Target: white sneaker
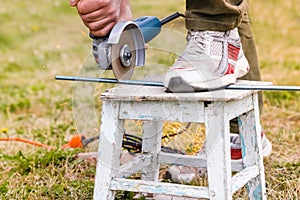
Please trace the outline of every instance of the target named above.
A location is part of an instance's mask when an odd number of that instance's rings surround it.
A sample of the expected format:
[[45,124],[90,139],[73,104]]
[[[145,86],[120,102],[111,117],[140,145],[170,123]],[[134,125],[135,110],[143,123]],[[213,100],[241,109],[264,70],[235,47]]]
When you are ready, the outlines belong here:
[[211,90],[225,87],[226,86],[235,83],[237,78],[241,77],[247,73],[250,68],[247,60],[243,53],[239,35],[237,29],[225,32],[207,31],[189,31],[187,38],[188,43],[184,51],[167,73],[165,77],[164,85],[168,92],[190,92]]

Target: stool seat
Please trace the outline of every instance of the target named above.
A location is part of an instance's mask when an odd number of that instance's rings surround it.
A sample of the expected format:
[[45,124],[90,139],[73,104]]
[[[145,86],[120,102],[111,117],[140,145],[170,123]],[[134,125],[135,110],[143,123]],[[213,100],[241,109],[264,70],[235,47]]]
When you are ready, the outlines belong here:
[[[194,93],[165,93],[164,88],[156,87],[134,86],[127,85],[110,89],[101,95],[103,102],[97,163],[94,193],[94,199],[109,200],[114,198],[115,190],[120,190],[195,198],[222,199],[232,199],[233,193],[239,190],[242,186],[247,185],[249,199],[266,199],[266,194],[263,160],[261,143],[259,113],[257,91],[247,90],[222,90]],[[205,123],[206,142],[205,143],[206,153],[204,157],[173,154],[161,152],[162,125],[166,121]],[[158,182],[160,164],[178,165],[207,168],[208,187]],[[120,166],[120,159],[125,120],[143,120],[143,136],[142,154],[126,164]],[[232,162],[230,155],[230,143],[229,120],[238,117],[240,136],[242,147],[242,160]],[[142,180],[134,180],[126,178],[137,172],[142,172]],[[265,84],[261,82],[248,81],[242,81],[236,84]],[[236,175],[232,175],[232,171],[236,171]]]
[[[195,101],[193,100],[205,101],[227,101],[236,99],[240,99],[251,94],[257,92],[253,90],[235,90],[231,89],[210,91],[206,92],[186,93],[169,93],[165,92],[165,88],[161,87],[142,86],[130,85],[121,85],[110,89],[101,95],[101,99],[106,100],[104,99],[115,100],[127,100],[131,101],[138,100],[164,100],[168,101],[173,100],[188,100]],[[254,81],[239,80],[235,85],[270,85],[270,82]]]

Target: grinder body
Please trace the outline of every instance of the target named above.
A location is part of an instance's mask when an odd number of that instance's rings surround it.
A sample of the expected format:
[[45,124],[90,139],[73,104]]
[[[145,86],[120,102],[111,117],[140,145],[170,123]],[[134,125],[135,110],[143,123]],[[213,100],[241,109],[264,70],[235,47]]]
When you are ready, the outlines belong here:
[[160,33],[162,24],[161,25],[161,21],[156,17],[150,16],[145,16],[138,18],[133,21],[137,24],[137,25],[141,31],[144,38],[144,42],[147,43],[157,36]]
[[161,20],[156,17],[152,16],[146,16],[140,17],[132,21],[122,21],[117,23],[110,32],[109,36],[103,37],[95,37],[90,35],[93,40],[93,49],[92,49],[95,60],[102,70],[113,70],[114,75],[118,80],[123,79],[130,79],[133,74],[134,68],[136,66],[143,66],[145,62],[145,43],[147,43],[157,36],[160,33],[162,25],[178,17],[183,15],[177,12]]

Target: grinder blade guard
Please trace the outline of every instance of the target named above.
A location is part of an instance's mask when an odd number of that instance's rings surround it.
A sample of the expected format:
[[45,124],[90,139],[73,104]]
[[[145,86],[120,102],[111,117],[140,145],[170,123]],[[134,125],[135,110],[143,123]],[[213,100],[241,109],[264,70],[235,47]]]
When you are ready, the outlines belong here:
[[121,21],[116,24],[112,30],[108,38],[95,38],[93,41],[93,54],[96,61],[102,70],[110,70],[112,69],[115,76],[118,80],[127,80],[131,78],[133,74],[135,66],[143,66],[145,62],[145,42],[142,34],[138,26],[134,22],[130,21]]

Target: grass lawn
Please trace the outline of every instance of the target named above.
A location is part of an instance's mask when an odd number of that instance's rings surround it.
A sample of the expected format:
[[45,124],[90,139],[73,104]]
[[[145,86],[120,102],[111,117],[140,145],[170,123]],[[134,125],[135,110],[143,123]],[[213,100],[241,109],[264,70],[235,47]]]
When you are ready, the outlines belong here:
[[[84,149],[60,149],[73,135],[80,134],[94,136],[98,134],[101,105],[99,94],[112,84],[97,84],[54,81],[54,75],[67,75],[112,76],[111,72],[104,72],[95,67],[91,53],[91,40],[88,36],[88,31],[81,22],[76,10],[68,5],[68,1],[51,1],[41,0],[37,1],[3,0],[0,9],[0,138],[17,137],[37,141],[55,148],[50,151],[39,147],[17,142],[0,142],[0,199],[92,199],[95,170],[95,162],[78,160],[75,155],[80,152],[96,151],[97,147],[95,143]],[[250,13],[262,71],[263,80],[272,82],[276,85],[300,85],[300,12],[299,0],[281,1],[277,0],[267,1],[251,0]],[[299,199],[300,192],[300,92],[269,92],[264,92],[264,110],[261,121],[265,131],[273,146],[273,154],[264,160],[267,186],[268,199]],[[145,67],[136,69],[134,78],[138,79],[150,74],[163,74],[174,61],[185,45],[184,19],[179,19],[167,25],[160,36],[151,43],[147,53],[147,63]],[[161,18],[176,11],[185,12],[184,0],[160,1],[150,1],[132,0],[132,7],[135,17],[146,15],[154,15]],[[247,199],[244,190],[234,196],[238,199]],[[139,130],[139,124],[128,125],[132,131]],[[123,193],[119,193],[119,199],[126,199]],[[133,195],[128,194],[128,200]]]

